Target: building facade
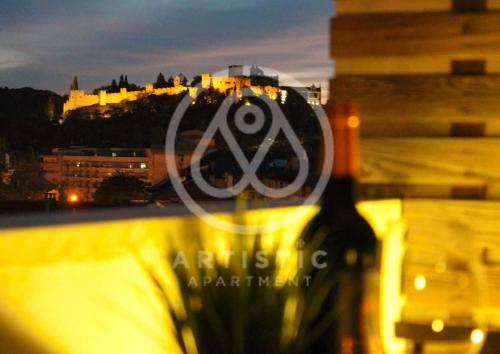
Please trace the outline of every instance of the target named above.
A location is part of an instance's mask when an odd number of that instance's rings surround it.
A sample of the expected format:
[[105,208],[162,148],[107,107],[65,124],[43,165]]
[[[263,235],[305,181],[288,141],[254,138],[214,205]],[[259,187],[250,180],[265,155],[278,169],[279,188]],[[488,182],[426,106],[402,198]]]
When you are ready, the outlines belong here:
[[[92,201],[95,193],[102,180],[116,174],[120,173],[140,178],[147,184],[154,185],[164,180],[168,176],[166,153],[164,145],[152,148],[73,148],[67,149],[61,148],[53,149],[52,154],[42,155],[42,168],[45,179],[57,185],[60,190],[64,191],[66,195],[77,195],[79,200]],[[198,144],[206,147],[202,150],[205,152],[214,147],[214,138],[204,138],[204,132],[196,130],[189,131],[179,132],[175,143],[174,160],[178,171],[189,167],[193,158],[201,159],[202,155],[193,154]]]
[[62,149],[53,149],[52,154],[42,156],[42,167],[46,180],[58,185],[67,195],[76,194],[80,200],[92,201],[94,194],[102,180],[118,173],[138,177],[146,183],[151,184],[158,182],[166,176],[165,154],[163,149],[157,149],[99,148],[84,148]]

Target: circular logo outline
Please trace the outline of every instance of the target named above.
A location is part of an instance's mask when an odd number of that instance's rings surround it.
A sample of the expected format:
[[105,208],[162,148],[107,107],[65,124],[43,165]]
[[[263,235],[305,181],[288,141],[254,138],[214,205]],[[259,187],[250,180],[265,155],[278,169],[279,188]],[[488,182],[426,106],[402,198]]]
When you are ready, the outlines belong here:
[[[272,121],[270,128],[263,143],[250,163],[249,163],[228,127],[227,116],[230,107],[234,103],[230,95],[227,95],[194,151],[190,166],[193,180],[200,189],[209,195],[221,198],[231,197],[245,189],[248,185],[252,185],[260,194],[276,199],[291,195],[301,188],[307,177],[307,169],[304,174],[301,164],[297,178],[302,182],[298,185],[292,183],[281,189],[287,191],[279,195],[268,195],[270,188],[265,186],[259,179],[248,180],[252,177],[256,177],[255,173],[270,147],[269,139],[274,139],[281,129],[290,143],[299,160],[299,164],[305,160],[308,168],[308,158],[294,131],[275,100],[263,96],[257,96],[260,100],[264,100],[271,109]],[[167,130],[165,145],[165,154],[168,177],[177,194],[187,208],[196,216],[213,226],[226,231],[239,234],[254,234],[264,231],[274,231],[283,227],[282,223],[275,221],[257,225],[239,224],[227,222],[208,212],[192,198],[184,187],[175,159],[175,146],[177,131],[184,115],[191,105],[193,98],[187,93],[174,111]],[[232,187],[224,189],[216,188],[208,184],[201,175],[200,163],[204,153],[208,147],[201,144],[214,135],[218,128],[219,129],[240,166],[245,173],[238,183]],[[318,106],[314,111],[316,117],[321,128],[324,145],[324,158],[319,178],[313,190],[301,205],[312,205],[317,203],[330,177],[334,156],[334,142],[329,122],[327,116],[322,107]],[[267,68],[263,68],[267,72],[271,71],[279,74],[281,79],[288,83],[287,88],[301,94],[293,87],[306,87],[289,75]],[[201,83],[197,85],[196,99],[202,94],[203,90]],[[227,76],[227,70],[215,72],[214,76]],[[250,89],[241,98],[256,96]],[[303,159],[299,154],[303,152]]]

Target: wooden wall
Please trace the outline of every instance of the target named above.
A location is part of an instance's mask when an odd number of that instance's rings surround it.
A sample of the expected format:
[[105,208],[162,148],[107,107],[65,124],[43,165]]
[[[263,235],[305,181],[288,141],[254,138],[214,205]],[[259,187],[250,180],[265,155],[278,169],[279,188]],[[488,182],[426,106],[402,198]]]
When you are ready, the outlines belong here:
[[[361,152],[360,191],[363,198],[404,198],[407,227],[406,246],[417,243],[421,248],[416,259],[425,259],[425,254],[439,249],[450,255],[459,255],[465,262],[473,257],[479,260],[490,291],[489,302],[484,308],[491,314],[490,323],[499,329],[500,303],[500,139],[500,0],[336,0],[337,15],[331,21],[331,53],[335,68],[330,90],[331,101],[351,100],[359,104],[361,115]],[[465,294],[448,276],[440,278],[431,271],[429,281],[443,281],[435,294],[424,298],[412,286],[413,276],[426,266],[417,262],[403,270],[403,286],[406,297],[405,314],[413,315],[431,311],[441,293],[456,294],[458,299]],[[449,311],[460,314],[468,312],[461,301],[449,305]],[[498,348],[500,336],[491,337],[485,353]]]
[[358,103],[361,111],[362,155],[362,169],[360,177],[363,195],[367,197],[409,197],[469,199],[500,199],[500,0],[336,0],[337,15],[331,21],[331,54],[335,64],[335,76],[331,83],[331,99],[335,101],[352,100]]
[[396,1],[394,0],[336,0],[336,9],[338,14],[363,13],[383,13],[406,12],[419,12],[442,11],[446,12],[455,10],[460,12],[460,8],[471,8],[476,10],[483,8],[487,10],[496,10],[500,9],[500,0],[471,0],[467,1],[443,0]]
[[429,75],[338,75],[332,83],[332,99],[340,101],[355,97],[360,105],[363,115],[362,135],[366,137],[383,136],[426,136],[431,137],[467,136],[471,137],[492,136],[500,136],[500,75],[449,75],[445,74]]

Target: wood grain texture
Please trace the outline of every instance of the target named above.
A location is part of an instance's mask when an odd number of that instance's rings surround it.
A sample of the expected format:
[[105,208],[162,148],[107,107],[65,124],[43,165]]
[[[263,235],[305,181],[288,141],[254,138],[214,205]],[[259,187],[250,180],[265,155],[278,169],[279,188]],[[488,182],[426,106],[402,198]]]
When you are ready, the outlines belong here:
[[428,73],[449,73],[451,69],[450,61],[454,59],[486,59],[486,72],[500,72],[500,12],[454,14],[442,12],[430,12],[428,13],[366,14],[338,16],[332,20],[331,33],[331,54],[336,62],[336,72],[341,74]]
[[464,199],[500,199],[500,139],[495,138],[365,138],[361,140],[361,164],[360,179],[363,196],[371,198],[403,197],[455,198]]
[[397,0],[336,0],[335,2],[337,14],[364,13],[399,12],[439,11],[450,11],[452,6],[452,0],[423,0],[419,1]]
[[[490,296],[485,305],[496,311],[500,311],[500,266],[488,266],[482,262],[482,254],[485,249],[500,251],[500,202],[482,201],[423,200],[404,200],[403,205],[403,216],[408,226],[407,239],[407,248],[414,251],[411,260],[407,259],[407,267],[404,272],[404,286],[411,302],[415,303],[432,304],[432,298],[439,301],[440,291],[446,290],[450,294],[457,292],[455,299],[466,294],[474,289],[468,288],[461,288],[463,276],[470,272],[470,260],[476,261],[485,280],[490,292]],[[415,291],[412,284],[413,278],[415,274],[426,274],[430,285],[427,292],[433,296],[428,296],[424,293]],[[442,261],[447,262],[447,268],[436,267]],[[472,295],[461,301],[476,300]],[[499,326],[500,318],[491,318]]]
[[[410,12],[451,11],[453,0],[422,0],[418,1],[398,0],[336,0],[335,2],[337,14],[368,13],[391,13]],[[496,10],[500,9],[500,0],[487,0],[487,10]]]
[[[476,76],[420,75],[396,75],[386,76],[374,75],[354,76],[340,75],[331,81],[330,90],[332,100],[337,101],[354,100],[360,105],[362,119],[361,132],[364,137],[389,136],[447,136],[460,134],[458,123],[484,124],[484,136],[500,136],[500,75]],[[476,133],[481,135],[481,130]]]

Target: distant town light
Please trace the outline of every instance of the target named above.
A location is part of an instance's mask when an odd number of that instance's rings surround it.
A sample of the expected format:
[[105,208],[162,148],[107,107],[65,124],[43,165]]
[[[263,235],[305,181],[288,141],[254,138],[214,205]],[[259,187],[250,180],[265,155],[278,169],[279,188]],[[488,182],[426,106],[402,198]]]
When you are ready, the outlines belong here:
[[474,329],[471,333],[470,338],[471,342],[475,344],[480,344],[484,339],[484,332],[480,329]]
[[287,92],[286,90],[282,90],[281,93],[281,103],[284,104],[285,104],[287,97]]
[[417,275],[414,279],[414,286],[416,290],[420,291],[426,288],[427,284],[427,281],[425,276],[421,275]]
[[71,203],[76,203],[80,200],[79,199],[78,195],[73,193],[74,194],[69,195],[68,200]]

